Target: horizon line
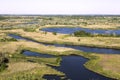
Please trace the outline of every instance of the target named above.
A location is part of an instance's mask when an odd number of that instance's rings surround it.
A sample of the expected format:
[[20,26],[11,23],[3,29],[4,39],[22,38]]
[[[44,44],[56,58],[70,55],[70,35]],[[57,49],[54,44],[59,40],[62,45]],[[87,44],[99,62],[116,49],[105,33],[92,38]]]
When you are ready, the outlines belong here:
[[118,16],[120,16],[120,14],[4,14],[0,14],[0,16],[3,15],[3,16],[7,15],[14,16],[28,16],[26,15],[31,16],[36,16],[34,15],[38,16],[51,15],[56,16],[54,15],[58,16],[56,15],[60,16],[61,15],[61,16],[64,15],[68,16],[66,15],[70,16],[74,16],[74,15],[78,16],[82,15],[80,16],[84,15],[82,16],[86,15],[87,17],[87,15],[94,16],[98,16],[96,15],[100,16],[98,15],[103,16],[113,16],[111,15],[115,16],[113,15]]

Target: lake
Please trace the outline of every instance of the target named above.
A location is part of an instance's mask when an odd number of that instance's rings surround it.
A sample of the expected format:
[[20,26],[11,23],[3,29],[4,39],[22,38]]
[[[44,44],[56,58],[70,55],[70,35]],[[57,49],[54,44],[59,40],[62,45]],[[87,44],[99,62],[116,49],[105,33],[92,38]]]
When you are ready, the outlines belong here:
[[53,32],[65,34],[71,34],[77,31],[83,31],[94,34],[96,33],[101,34],[113,34],[120,35],[120,30],[109,30],[95,29],[84,28],[78,27],[70,27],[72,28],[64,27],[59,28],[61,27],[54,27],[52,28],[44,28],[40,29],[40,30],[48,32]]

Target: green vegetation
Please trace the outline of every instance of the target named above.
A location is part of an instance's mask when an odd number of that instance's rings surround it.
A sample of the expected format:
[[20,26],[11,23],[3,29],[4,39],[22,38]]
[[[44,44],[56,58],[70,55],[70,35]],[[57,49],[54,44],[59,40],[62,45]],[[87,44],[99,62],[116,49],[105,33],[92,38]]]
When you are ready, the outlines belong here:
[[[107,34],[92,34],[82,31],[74,32],[76,33],[70,35],[58,34],[54,31],[53,33],[40,31],[39,29],[49,27],[76,27],[76,26],[85,28],[98,29],[119,29],[120,27],[120,16],[34,16],[9,16],[0,16],[0,48],[0,74],[0,80],[43,80],[42,76],[47,75],[60,75],[64,76],[65,74],[61,72],[55,70],[48,66],[47,65],[59,66],[61,61],[61,56],[63,55],[67,56],[68,55],[79,55],[89,59],[89,61],[84,64],[85,67],[90,70],[108,77],[114,78],[120,80],[120,55],[118,54],[109,54],[111,55],[105,54],[85,53],[80,51],[74,50],[70,48],[63,48],[51,46],[47,46],[40,44],[23,40],[24,41],[21,40],[17,41],[17,40],[7,36],[6,33],[14,33],[23,37],[30,39],[32,39],[39,42],[48,43],[55,44],[53,43],[61,44],[74,45],[78,45],[94,47],[100,47],[111,48],[120,49],[120,35],[112,34],[111,35]],[[25,56],[21,54],[23,50],[27,50],[45,54],[57,55],[55,56],[57,57],[51,58],[31,57]]]
[[74,36],[80,37],[84,37],[88,36],[91,37],[92,35],[91,34],[84,31],[76,31],[75,33],[74,31]]
[[[42,79],[42,77],[43,75],[48,73],[49,71],[49,74],[58,74],[57,72],[52,73],[54,72],[53,71],[50,67],[49,69],[47,66],[44,65],[47,64],[57,66],[60,64],[61,59],[60,57],[52,58],[44,58],[32,57],[28,57],[21,54],[20,55],[21,50],[25,49],[25,46],[22,46],[18,47],[18,49],[16,53],[9,55],[10,57],[10,62],[8,66],[8,70],[9,70],[11,71],[7,73],[7,70],[6,70],[1,74],[5,74],[2,77],[0,74],[0,78],[3,80],[9,80],[13,79],[15,80],[20,79],[24,79],[26,80],[30,78],[32,79]],[[103,74],[103,73],[107,73],[110,71],[104,71],[103,68],[104,70],[104,65],[105,64],[101,65],[102,59],[103,61],[107,58],[103,58],[104,54],[97,55],[97,54],[90,53],[86,53],[78,51],[72,51],[74,50],[61,52],[51,51],[45,51],[43,50],[42,52],[42,48],[40,51],[39,47],[34,48],[26,47],[27,50],[36,51],[45,54],[47,53],[55,55],[69,55],[74,54],[83,56],[91,60],[85,64],[86,67],[91,70],[102,74],[106,76],[114,78],[119,79],[119,75],[118,77],[117,74],[112,73],[112,72],[106,75],[107,74]],[[117,58],[112,55],[110,55],[114,58],[118,59],[117,61],[119,61],[119,58],[119,57]],[[26,67],[24,71],[24,67],[30,66],[27,69],[27,73],[26,71]],[[105,65],[106,64],[107,64],[111,61],[106,61]],[[32,44],[32,43],[27,43],[29,44],[31,44],[32,47],[36,46],[36,45],[32,46]],[[8,77],[4,77],[6,73],[7,74],[10,74],[6,76]],[[12,70],[11,69],[12,65],[13,65],[15,69],[12,68]],[[22,44],[28,44],[25,42]],[[117,68],[117,64],[116,67],[114,64],[114,68],[115,67]],[[38,67],[34,69],[31,69],[35,67]],[[14,71],[15,72],[11,74],[12,71]],[[63,75],[62,73],[60,74],[60,72],[59,75]],[[118,62],[117,62],[118,65],[120,63]],[[103,57],[100,56],[102,55],[103,55]],[[48,72],[45,71],[49,70],[48,71]],[[118,73],[120,72],[115,72]],[[15,44],[14,42],[13,44]],[[18,46],[18,44],[16,45]],[[116,55],[118,56],[120,55]],[[19,71],[20,69],[20,73]],[[39,64],[36,64],[37,63]],[[102,72],[101,70],[102,69]],[[112,75],[113,74],[115,75]],[[38,77],[39,75],[39,78]]]
[[[119,46],[120,40],[120,39],[116,37],[93,37],[95,38],[91,37],[78,37],[67,35],[63,35],[57,34],[61,36],[56,36],[55,35],[53,39],[53,36],[52,38],[50,33],[49,35],[49,33],[45,35],[38,34],[40,33],[33,35],[35,34],[30,33],[32,34],[24,33],[26,34],[25,36],[22,32],[21,35],[19,34],[19,36],[23,36],[22,37],[30,39],[34,41],[41,42],[41,43],[56,44],[61,44],[72,45],[76,45],[85,46],[92,47],[105,48],[120,49],[120,44]],[[18,36],[17,32],[15,33],[13,34],[17,34]],[[57,38],[56,41],[54,38]],[[48,38],[50,39],[46,39],[46,37]],[[59,40],[59,38],[61,39],[63,40]],[[78,40],[79,38],[80,40],[81,41]],[[90,43],[93,42],[95,43]],[[43,32],[41,33],[43,34]],[[37,40],[36,38],[37,36]],[[39,37],[40,36],[42,37]]]
[[[115,66],[119,64],[119,61],[120,56],[120,55],[115,55],[111,54],[112,55],[102,54],[104,55],[100,54],[93,54],[92,55],[97,57],[92,59],[91,59],[86,63],[84,64],[86,68],[93,71],[108,77],[110,77],[114,79],[112,80],[117,79],[115,80],[120,80],[120,73],[118,69],[116,69],[120,67],[120,66]],[[113,65],[114,67],[115,68],[112,67]],[[118,56],[119,56],[118,58],[117,56]],[[115,61],[115,65],[114,63]],[[111,60],[112,59],[114,60]]]
[[41,16],[41,18],[38,17],[38,19],[42,19],[41,24],[44,25],[79,25],[83,26],[94,25],[106,25],[115,24],[119,24],[120,21],[119,20],[120,17],[118,16],[76,16],[72,15],[74,16]]
[[17,40],[13,38],[8,36],[4,33],[0,33],[0,42],[8,42],[13,41],[17,41]]
[[45,31],[42,33],[47,34],[47,32]]
[[53,32],[53,35],[57,35],[57,33],[55,32]]
[[[0,19],[1,19],[0,24],[0,29],[6,30],[10,29],[23,28],[31,28],[48,25],[61,25],[68,26],[66,25],[78,26],[86,28],[99,29],[116,29],[120,28],[120,16],[78,16],[80,15],[76,16],[51,16],[47,15],[49,16],[35,16],[37,17],[31,16],[21,16],[23,17],[19,16],[1,16]],[[35,30],[31,30],[29,31],[33,31]],[[2,21],[3,20],[5,21]]]
[[120,37],[120,35],[112,34],[93,34],[83,31],[76,31],[75,33],[74,31],[74,36],[79,37]]
[[7,19],[5,17],[1,16],[0,15],[0,20],[2,20]]
[[80,39],[77,40],[80,41]]
[[[4,52],[4,54],[8,56],[9,60],[9,63],[6,65],[9,67],[7,67],[3,64],[1,67],[1,71],[4,71],[2,72],[1,72],[0,76],[0,80],[17,80],[22,79],[26,80],[31,79],[43,80],[43,78],[42,78],[45,74],[58,75],[58,76],[60,75],[64,76],[64,73],[57,71],[48,66],[47,65],[47,64],[55,66],[59,66],[61,61],[61,58],[58,56],[53,58],[49,58],[35,57],[29,57],[22,54],[21,54],[25,49],[29,50],[33,50],[37,51],[42,52],[44,54],[48,52],[48,53],[51,52],[47,50],[45,51],[44,51],[45,49],[44,46],[36,43],[28,42],[29,43],[22,41],[24,42],[1,42],[0,45],[1,47],[0,52]],[[4,61],[4,58],[0,58],[2,62],[1,63]],[[37,46],[39,48],[36,48],[33,46]],[[40,46],[42,50],[40,50],[39,46]],[[2,44],[6,44],[4,45],[2,47]],[[54,52],[53,50],[51,53],[51,55],[53,51],[54,54]],[[33,47],[34,48],[35,49],[32,49]],[[55,52],[56,54],[58,53],[56,52]],[[27,44],[28,46],[26,46]],[[29,46],[30,44],[31,46]],[[32,47],[32,48],[30,48],[31,47]],[[43,52],[42,51],[43,49]]]
[[33,32],[37,29],[35,28],[23,28],[24,31],[31,32]]
[[6,58],[4,54],[0,53],[0,72],[1,72],[7,68],[8,59]]
[[12,38],[0,38],[0,42],[4,42],[13,41],[18,41],[16,39]]

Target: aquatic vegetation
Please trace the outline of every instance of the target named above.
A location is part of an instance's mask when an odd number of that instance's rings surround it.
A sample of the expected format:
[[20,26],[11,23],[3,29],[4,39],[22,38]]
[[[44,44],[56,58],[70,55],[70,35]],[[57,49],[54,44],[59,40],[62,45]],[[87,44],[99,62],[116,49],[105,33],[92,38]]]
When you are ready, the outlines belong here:
[[73,36],[80,37],[120,37],[120,35],[112,34],[94,34],[83,31],[77,31],[73,33],[75,35]]
[[57,35],[57,33],[55,32],[53,32],[53,35]]
[[[56,47],[51,45],[37,44],[40,42],[41,43],[58,44],[62,44],[71,45],[75,45],[73,46],[79,45],[91,47],[110,48],[120,49],[120,36],[115,34],[93,34],[82,31],[79,31],[69,35],[56,33],[57,32],[44,32],[40,30],[40,29],[48,27],[75,27],[79,27],[95,29],[119,29],[120,23],[119,25],[120,20],[120,16],[108,16],[110,17],[104,16],[35,16],[37,17],[32,16],[26,17],[28,16],[20,16],[16,17],[16,16],[7,17],[6,16],[4,20],[0,15],[0,44],[0,53],[3,53],[0,57],[0,79],[3,80],[42,80],[44,75],[55,75],[59,76],[60,75],[65,76],[65,74],[54,69],[47,65],[58,66],[60,66],[60,63],[62,60],[61,56],[73,55],[78,56],[82,56],[90,60],[84,64],[85,68],[108,77],[114,78],[119,80],[120,78],[120,55],[118,54],[103,54],[89,53],[80,51],[70,48],[61,47]],[[35,56],[34,58],[33,56],[29,57],[22,54],[24,50],[27,50],[36,52],[44,54],[50,54],[55,56],[57,57],[50,58],[46,58]],[[28,39],[34,40],[38,43],[33,42],[24,40],[17,40],[12,38],[5,34],[9,34],[10,33],[19,35]]]

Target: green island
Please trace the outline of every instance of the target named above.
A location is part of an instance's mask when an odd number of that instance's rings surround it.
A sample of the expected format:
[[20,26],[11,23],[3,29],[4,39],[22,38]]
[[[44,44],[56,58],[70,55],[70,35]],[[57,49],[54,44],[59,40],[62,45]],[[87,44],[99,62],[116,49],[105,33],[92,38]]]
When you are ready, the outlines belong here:
[[[46,75],[54,75],[61,76],[63,80],[66,75],[66,74],[55,69],[50,66],[59,66],[62,61],[62,60],[61,56],[65,56],[72,55],[81,56],[88,59],[88,60],[84,65],[85,68],[91,71],[107,77],[111,78],[115,80],[120,80],[120,54],[102,54],[90,52],[91,53],[78,50],[72,48],[62,47],[58,47],[51,45],[47,46],[43,44],[39,44],[39,42],[48,44],[73,45],[91,47],[102,48],[120,50],[120,35],[112,34],[109,35],[105,34],[94,34],[88,33],[84,31],[77,31],[72,34],[63,34],[55,32],[49,32],[43,31],[40,29],[47,28],[51,28],[56,27],[60,28],[64,27],[71,28],[77,27],[90,29],[93,30],[97,29],[106,30],[116,30],[120,29],[120,16],[0,16],[0,80],[44,80],[43,76]],[[48,54],[56,56],[57,57],[48,58],[29,56],[27,56],[23,55],[24,50],[40,53],[44,54]],[[34,41],[21,40],[23,39],[18,40],[8,35],[10,34],[14,34],[22,37],[28,39],[32,40]]]

